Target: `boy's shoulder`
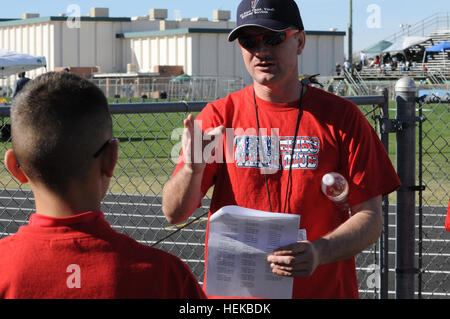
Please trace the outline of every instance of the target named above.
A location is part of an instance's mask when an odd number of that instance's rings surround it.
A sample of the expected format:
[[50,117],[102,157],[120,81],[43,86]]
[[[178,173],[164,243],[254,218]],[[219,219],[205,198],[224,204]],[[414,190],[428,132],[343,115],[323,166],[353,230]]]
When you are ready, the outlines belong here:
[[16,233],[11,235],[4,237],[0,239],[0,267],[3,265],[8,264],[22,251],[24,250],[24,244],[21,238],[20,234]]
[[184,262],[178,257],[161,249],[144,244],[139,242],[135,239],[127,235],[123,234],[117,232],[118,236],[118,241],[122,251],[127,255],[130,255],[126,258],[135,259],[140,259],[145,262],[147,260],[148,262],[163,261],[175,265],[179,265],[184,267]]
[[[14,246],[17,243],[18,235],[17,233],[1,238],[0,239],[0,251],[4,252],[5,250],[9,249]],[[1,256],[6,254],[0,254],[0,258]]]

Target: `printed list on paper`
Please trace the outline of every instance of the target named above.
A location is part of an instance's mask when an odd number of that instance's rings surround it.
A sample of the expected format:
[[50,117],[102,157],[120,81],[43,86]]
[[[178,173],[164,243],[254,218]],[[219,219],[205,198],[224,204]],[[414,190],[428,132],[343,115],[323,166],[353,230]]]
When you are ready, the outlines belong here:
[[225,206],[211,216],[209,224],[207,263],[206,294],[210,296],[237,297],[271,298],[291,299],[292,295],[293,278],[274,275],[266,259],[267,254],[282,246],[293,243],[300,239],[299,234],[300,215],[273,213],[245,208],[237,206]]

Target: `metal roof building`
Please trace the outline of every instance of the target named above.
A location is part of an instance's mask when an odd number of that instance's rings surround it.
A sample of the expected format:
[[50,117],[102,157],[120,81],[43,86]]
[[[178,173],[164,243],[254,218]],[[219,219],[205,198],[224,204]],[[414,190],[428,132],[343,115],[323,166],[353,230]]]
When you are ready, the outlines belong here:
[[[23,18],[14,20],[0,19],[0,48],[18,52],[45,56],[47,60],[47,71],[52,71],[59,67],[97,67],[100,73],[126,73],[132,66],[138,74],[154,72],[155,67],[163,65],[180,65],[188,75],[195,76],[241,77],[249,81],[242,59],[239,45],[235,42],[229,43],[226,38],[230,30],[235,27],[235,22],[230,21],[230,11],[214,10],[212,22],[205,18],[185,19],[168,21],[166,9],[151,9],[149,16],[139,17],[109,17],[109,10],[105,8],[92,8],[90,16],[72,17],[61,16],[41,17],[37,15],[24,14]],[[344,61],[344,40],[345,32],[327,31],[306,31],[307,41],[303,54],[299,58],[301,74],[312,74],[331,75],[336,63]],[[28,76],[33,77],[45,71],[42,69],[29,72]]]

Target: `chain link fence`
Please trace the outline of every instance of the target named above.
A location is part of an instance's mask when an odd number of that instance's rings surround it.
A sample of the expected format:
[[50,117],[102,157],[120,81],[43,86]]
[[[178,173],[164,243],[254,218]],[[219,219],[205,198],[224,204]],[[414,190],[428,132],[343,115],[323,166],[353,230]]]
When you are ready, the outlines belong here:
[[138,76],[132,75],[113,78],[105,78],[95,77],[91,79],[104,93],[109,98],[124,99],[143,98],[147,99],[170,100],[208,101],[223,97],[244,87],[243,78],[228,77],[192,76],[181,74],[183,75],[169,77],[151,76]]
[[418,127],[418,150],[419,154],[416,165],[419,169],[417,175],[418,185],[423,185],[424,189],[419,194],[417,201],[420,211],[416,211],[417,225],[417,249],[418,267],[417,296],[425,298],[450,298],[450,233],[444,230],[446,212],[450,198],[449,191],[450,187],[449,178],[450,132],[449,128],[450,118],[450,93],[445,94],[442,90],[435,92],[431,92],[419,99],[417,115],[425,120]]
[[[183,119],[191,112],[195,114],[203,108],[206,102],[184,103],[111,104],[115,137],[120,139],[119,160],[107,195],[102,202],[102,209],[113,228],[134,238],[140,242],[157,247],[178,256],[188,264],[200,283],[204,279],[204,251],[206,220],[211,194],[211,190],[202,202],[202,206],[184,223],[179,225],[169,225],[161,212],[161,195],[163,186],[172,174],[175,166],[173,159],[178,157],[181,136]],[[444,231],[445,210],[448,203],[448,176],[449,104],[439,103],[425,104],[420,108],[427,118],[423,125],[423,182],[426,188],[423,192],[423,213],[421,218],[417,211],[417,226],[420,218],[422,223],[418,230],[416,256],[421,263],[417,290],[423,298],[436,297],[448,298],[450,294],[450,234]],[[1,121],[0,188],[2,204],[0,210],[0,238],[13,234],[28,221],[29,216],[34,212],[34,198],[27,184],[21,185],[10,176],[3,164],[3,154],[11,146],[9,132],[9,112],[0,110]],[[357,273],[361,298],[378,298],[380,294],[380,242],[366,249],[356,257]],[[395,194],[391,194],[385,220],[388,233],[388,281],[389,298],[394,297],[395,285]],[[358,105],[371,123],[379,130],[380,118],[383,114],[380,104],[384,97],[349,97]],[[395,166],[395,134],[389,134],[389,153]],[[395,102],[390,102],[389,107],[390,118],[395,117]]]

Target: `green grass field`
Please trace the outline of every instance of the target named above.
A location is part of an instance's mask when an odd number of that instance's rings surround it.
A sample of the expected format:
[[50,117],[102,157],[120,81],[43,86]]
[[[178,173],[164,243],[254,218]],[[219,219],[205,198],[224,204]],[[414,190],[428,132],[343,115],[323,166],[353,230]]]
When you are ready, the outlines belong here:
[[[423,201],[424,205],[448,205],[450,184],[448,175],[450,170],[449,161],[450,149],[449,145],[450,137],[449,122],[450,124],[450,106],[447,104],[433,104],[431,105],[424,105],[422,108],[424,117],[426,117],[426,121],[422,124],[423,136],[423,151],[422,164],[423,170],[422,174],[423,178],[423,184],[427,187],[423,192]],[[394,166],[397,167],[396,158],[396,137],[395,133],[391,133],[389,137],[389,155]],[[416,185],[419,185],[418,179],[419,173],[419,127],[417,122],[416,133]],[[389,107],[389,117],[394,120],[396,116],[396,103],[391,101]],[[395,200],[395,192],[389,196],[392,204]],[[374,124],[373,120],[368,117],[369,123]],[[416,195],[416,202],[418,202],[418,195]],[[362,107],[362,109],[367,109],[367,107]],[[415,115],[418,116],[418,111]]]
[[[113,115],[114,129],[114,137],[120,138],[120,148],[119,161],[110,188],[110,192],[122,194],[136,194],[159,195],[165,183],[171,175],[175,166],[171,156],[173,146],[180,142],[180,135],[175,134],[175,140],[170,139],[174,129],[182,127],[182,122],[187,114],[181,113],[162,113],[158,114],[131,114]],[[448,176],[449,166],[448,162],[450,133],[448,127],[450,121],[449,106],[442,104],[436,105],[424,105],[423,110],[427,120],[423,125],[424,138],[423,175],[424,183],[427,187],[424,193],[424,205],[447,205],[450,186]],[[19,185],[1,164],[0,173],[0,187],[16,189]],[[396,147],[395,134],[390,134],[389,145],[389,155],[396,168]],[[3,142],[0,156],[2,160],[5,150],[11,147],[10,143]],[[390,103],[390,117],[395,119],[395,102]],[[362,106],[362,110],[365,114],[370,111],[371,106]],[[395,200],[395,192],[390,199],[392,204]],[[369,114],[368,119],[370,123],[375,124]],[[28,189],[28,185],[23,185],[22,189]],[[9,119],[4,119],[4,123],[9,123]],[[179,151],[174,151],[175,156]],[[418,155],[418,146],[416,150]]]

